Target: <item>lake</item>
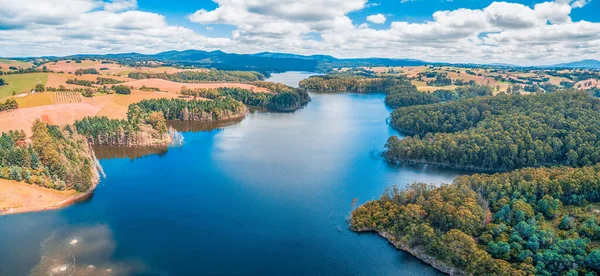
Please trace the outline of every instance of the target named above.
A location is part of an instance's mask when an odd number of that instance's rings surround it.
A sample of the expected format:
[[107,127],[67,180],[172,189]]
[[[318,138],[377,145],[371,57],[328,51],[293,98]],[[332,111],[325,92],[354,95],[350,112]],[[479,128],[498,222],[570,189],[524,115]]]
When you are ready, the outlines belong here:
[[[293,113],[254,112],[241,122],[208,131],[185,126],[183,146],[137,154],[120,152],[100,161],[106,175],[89,201],[58,210],[0,217],[0,275],[71,275],[73,263],[77,274],[213,275],[436,275],[435,270],[410,255],[395,249],[383,239],[374,234],[358,234],[349,230],[347,221],[354,207],[380,196],[386,188],[395,184],[401,187],[416,181],[431,183],[450,182],[460,172],[413,166],[395,166],[387,164],[380,156],[388,136],[399,134],[385,123],[391,110],[384,106],[384,94],[357,94],[353,93],[321,94],[311,93],[312,101],[304,108]],[[273,75],[270,80],[297,86],[298,81],[311,75],[307,73],[290,72]]]

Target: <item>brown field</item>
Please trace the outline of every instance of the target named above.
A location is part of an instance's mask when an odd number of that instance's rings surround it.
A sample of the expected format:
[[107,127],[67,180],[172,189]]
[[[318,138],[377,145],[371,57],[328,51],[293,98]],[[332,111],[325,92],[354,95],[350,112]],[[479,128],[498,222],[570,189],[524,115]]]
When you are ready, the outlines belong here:
[[[92,75],[88,74],[79,76],[72,74],[67,74],[49,73],[48,78],[46,85],[48,87],[58,88],[61,85],[68,89],[85,88],[87,86],[83,86],[71,84],[67,84],[66,81],[70,79],[87,80],[94,82],[96,82],[98,77],[105,77],[101,75]],[[130,81],[131,79],[125,77],[115,76],[107,76],[107,77],[124,81]]]
[[[599,81],[595,79],[588,79],[588,80],[577,82],[574,87],[580,89],[587,89],[596,88],[600,88],[600,81]],[[592,83],[591,84],[591,85],[588,84]]]
[[[122,70],[127,67],[117,64],[103,64],[99,61],[83,60],[82,63],[76,63],[74,60],[69,63],[65,60],[61,61],[53,62],[49,62],[44,65],[50,70],[55,72],[74,73],[79,69],[89,69],[94,68],[100,72],[101,74],[105,74]],[[100,68],[107,68],[110,70],[100,70]]]
[[[48,92],[32,94],[19,100],[35,97],[39,95],[49,95],[54,96],[53,104],[45,105],[31,105],[31,107],[21,108],[0,113],[0,133],[12,130],[18,130],[23,129],[29,136],[31,133],[31,126],[36,119],[40,119],[48,123],[60,125],[72,124],[77,120],[89,116],[106,116],[110,118],[121,119],[125,119],[129,105],[145,99],[168,98],[180,97],[176,94],[159,92],[152,92],[132,91],[131,95],[101,95],[88,98],[82,97],[78,92]],[[68,103],[59,103],[58,97],[63,102],[70,102]]]
[[86,116],[93,116],[101,109],[97,107],[83,102],[78,103],[58,104],[40,106],[25,108],[21,108],[14,110],[2,112],[0,118],[0,132],[5,132],[11,130],[19,130],[23,129],[29,136],[31,133],[31,126],[36,119],[41,119],[46,122],[53,124],[62,125],[73,123],[75,120],[80,119]]
[[106,116],[113,119],[123,119],[127,118],[127,113],[129,105],[147,99],[170,98],[177,98],[179,95],[161,92],[152,92],[134,91],[129,95],[120,95],[116,94],[97,96],[90,98],[84,98],[84,102],[100,108],[100,110],[94,115],[101,116]]
[[161,79],[145,79],[141,80],[137,80],[129,82],[123,83],[124,85],[131,86],[135,88],[139,88],[143,86],[159,88],[161,91],[165,91],[171,93],[179,93],[184,86],[192,89],[201,88],[217,88],[226,87],[241,88],[246,89],[257,92],[267,93],[271,92],[268,89],[260,87],[255,86],[250,84],[238,83],[181,83],[169,81]]
[[39,211],[57,208],[60,203],[73,195],[77,194],[77,192],[73,190],[67,191],[61,191],[40,187],[22,182],[18,182],[10,180],[0,179],[0,214],[6,214],[33,211]]

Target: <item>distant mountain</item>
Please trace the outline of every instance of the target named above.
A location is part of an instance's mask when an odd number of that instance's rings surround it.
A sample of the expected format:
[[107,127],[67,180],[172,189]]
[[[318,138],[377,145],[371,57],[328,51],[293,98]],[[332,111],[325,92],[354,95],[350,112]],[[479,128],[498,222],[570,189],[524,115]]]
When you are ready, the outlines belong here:
[[[168,51],[154,54],[125,53],[100,55],[88,54],[84,54],[61,57],[43,57],[50,60],[67,59],[82,59],[86,58],[105,59],[110,59],[126,64],[130,63],[133,64],[146,61],[160,61],[168,65],[196,66],[226,70],[252,70],[267,73],[290,71],[326,72],[334,68],[347,67],[370,66],[416,66],[430,64],[424,61],[409,59],[369,58],[345,59],[340,59],[327,55],[311,55],[309,56],[285,53],[264,52],[253,54],[244,54],[226,53],[221,51],[184,50],[186,51]],[[24,60],[31,60],[36,58],[21,58]]]
[[550,68],[575,68],[596,69],[600,69],[600,61],[592,59],[586,59],[588,60],[583,60],[574,62],[551,65],[543,66],[541,67]]

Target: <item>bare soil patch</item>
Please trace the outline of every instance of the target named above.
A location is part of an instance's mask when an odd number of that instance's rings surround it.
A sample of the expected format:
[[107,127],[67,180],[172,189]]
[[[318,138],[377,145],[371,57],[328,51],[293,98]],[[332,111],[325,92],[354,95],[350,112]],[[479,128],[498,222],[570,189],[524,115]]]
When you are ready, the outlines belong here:
[[6,214],[45,210],[58,208],[63,201],[78,193],[74,190],[64,191],[60,191],[52,189],[40,187],[35,185],[28,184],[24,182],[18,182],[10,180],[0,179],[0,214]]

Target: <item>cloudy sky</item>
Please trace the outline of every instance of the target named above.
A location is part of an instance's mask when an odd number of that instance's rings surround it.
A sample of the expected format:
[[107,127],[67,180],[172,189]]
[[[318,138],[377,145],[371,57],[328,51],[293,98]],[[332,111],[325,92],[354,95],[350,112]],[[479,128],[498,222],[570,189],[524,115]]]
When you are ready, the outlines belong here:
[[243,53],[270,51],[304,54],[328,54],[338,57],[381,57],[422,59],[432,61],[495,63],[512,63],[526,65],[535,65],[578,60],[591,58],[600,60],[600,0],[509,0],[515,2],[501,2],[468,0],[186,0],[0,0],[0,56],[8,57],[15,56],[63,55],[83,53],[117,53],[128,52],[155,53],[167,50],[199,49]]

